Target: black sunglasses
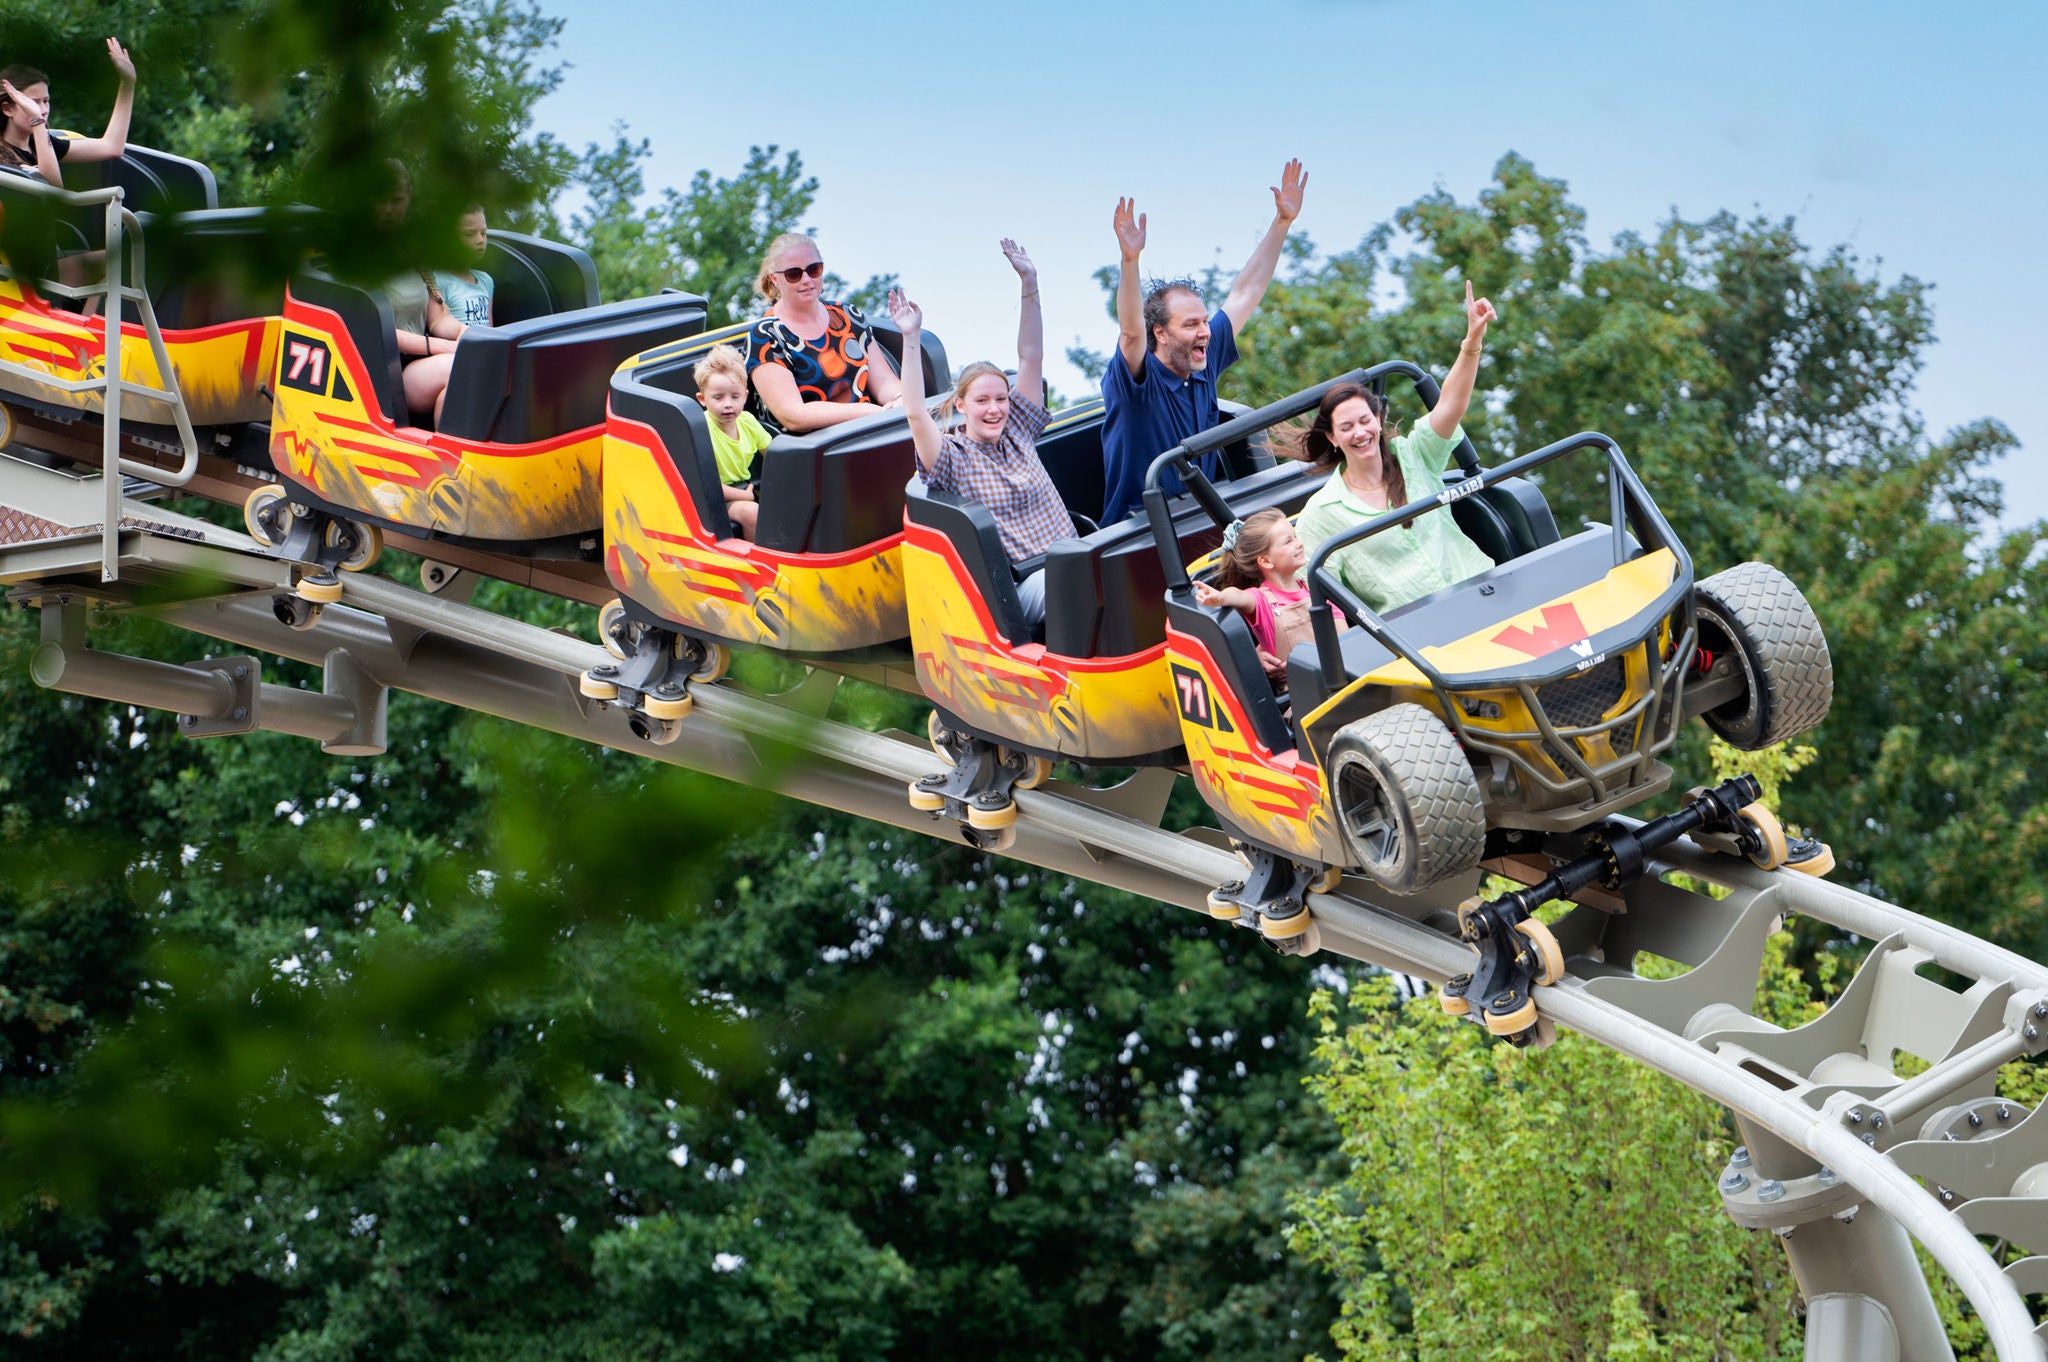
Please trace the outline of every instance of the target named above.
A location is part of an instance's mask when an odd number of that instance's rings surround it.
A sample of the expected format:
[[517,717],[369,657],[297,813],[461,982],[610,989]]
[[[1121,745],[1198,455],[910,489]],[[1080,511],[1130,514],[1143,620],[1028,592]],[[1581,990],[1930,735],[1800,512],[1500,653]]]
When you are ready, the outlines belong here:
[[822,261],[815,261],[806,266],[797,266],[786,268],[776,272],[786,281],[793,284],[806,275],[813,279],[821,278],[824,267]]

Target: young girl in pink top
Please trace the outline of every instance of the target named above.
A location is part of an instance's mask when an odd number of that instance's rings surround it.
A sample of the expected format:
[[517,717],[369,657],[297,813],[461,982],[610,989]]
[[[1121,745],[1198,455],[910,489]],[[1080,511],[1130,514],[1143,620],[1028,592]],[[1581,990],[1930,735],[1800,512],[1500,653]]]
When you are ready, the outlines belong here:
[[1197,582],[1194,588],[1199,605],[1234,608],[1247,614],[1263,668],[1272,678],[1284,677],[1287,654],[1298,644],[1313,638],[1307,589],[1300,580],[1309,556],[1284,512],[1276,508],[1260,511],[1231,525],[1226,533],[1215,587]]

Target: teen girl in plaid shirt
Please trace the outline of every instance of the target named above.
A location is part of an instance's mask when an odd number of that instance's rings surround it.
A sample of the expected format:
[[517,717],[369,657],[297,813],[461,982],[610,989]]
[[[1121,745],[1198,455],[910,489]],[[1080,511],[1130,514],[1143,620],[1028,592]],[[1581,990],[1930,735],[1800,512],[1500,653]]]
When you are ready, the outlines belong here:
[[[1021,280],[1018,360],[1014,388],[998,366],[984,361],[965,366],[935,421],[926,404],[918,355],[921,341],[921,310],[899,290],[892,290],[887,305],[904,338],[902,396],[918,458],[920,475],[928,485],[977,501],[989,509],[1012,563],[1043,555],[1055,540],[1076,535],[1075,526],[1035,451],[1035,441],[1050,419],[1041,402],[1043,350],[1042,324],[1035,268],[1022,248],[1005,238],[1000,245]],[[1018,583],[1018,594],[1027,619],[1037,624],[1046,614],[1043,568]],[[956,409],[963,416],[959,430],[949,433],[942,429]]]

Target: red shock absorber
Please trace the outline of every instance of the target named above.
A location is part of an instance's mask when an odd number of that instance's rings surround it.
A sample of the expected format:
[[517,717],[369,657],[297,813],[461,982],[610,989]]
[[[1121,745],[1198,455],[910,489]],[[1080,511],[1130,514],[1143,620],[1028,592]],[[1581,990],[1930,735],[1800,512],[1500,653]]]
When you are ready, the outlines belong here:
[[1703,675],[1710,671],[1715,659],[1712,652],[1702,647],[1696,647],[1693,668],[1695,675]]

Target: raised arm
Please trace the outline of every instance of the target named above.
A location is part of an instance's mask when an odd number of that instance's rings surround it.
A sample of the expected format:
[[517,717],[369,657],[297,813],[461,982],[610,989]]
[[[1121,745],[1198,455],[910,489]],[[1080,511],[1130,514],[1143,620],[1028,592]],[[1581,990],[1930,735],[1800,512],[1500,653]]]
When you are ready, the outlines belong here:
[[1474,297],[1470,280],[1466,282],[1466,301],[1467,333],[1461,345],[1458,358],[1443,382],[1440,399],[1427,418],[1431,428],[1441,437],[1449,439],[1454,435],[1468,409],[1475,385],[1477,367],[1488,325],[1498,315],[1489,299]]
[[[926,404],[921,363],[906,362],[903,373],[901,398],[919,463],[928,476],[934,468],[940,451],[942,436]],[[888,293],[887,304],[890,314],[903,336],[906,356],[915,355],[917,346],[921,343],[921,309],[898,288]]]
[[1241,330],[1259,305],[1273,278],[1280,254],[1291,226],[1301,210],[1306,176],[1298,159],[1289,161],[1283,169],[1282,185],[1271,189],[1276,207],[1274,220],[1235,280],[1222,308],[1236,330]]
[[1118,353],[1133,377],[1141,375],[1147,348],[1141,294],[1139,259],[1146,241],[1146,217],[1136,213],[1134,199],[1119,198],[1113,224],[1120,250],[1120,269],[1116,300],[1119,329]]
[[125,152],[132,115],[136,77],[135,67],[126,49],[114,37],[107,40],[108,56],[119,77],[116,99],[105,130],[100,137],[75,139],[70,142],[66,155],[68,159],[87,162],[117,159]]
[[1043,406],[1046,399],[1043,381],[1043,362],[1044,354],[1043,325],[1037,272],[1027,253],[1011,239],[1005,237],[1000,243],[1005,256],[1019,275],[1021,291],[1015,391],[1037,404]]

